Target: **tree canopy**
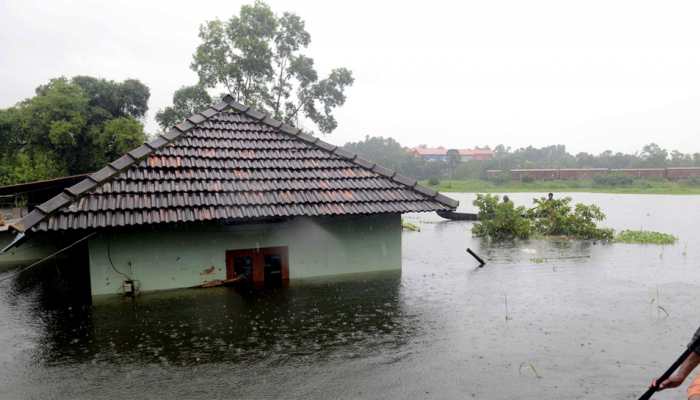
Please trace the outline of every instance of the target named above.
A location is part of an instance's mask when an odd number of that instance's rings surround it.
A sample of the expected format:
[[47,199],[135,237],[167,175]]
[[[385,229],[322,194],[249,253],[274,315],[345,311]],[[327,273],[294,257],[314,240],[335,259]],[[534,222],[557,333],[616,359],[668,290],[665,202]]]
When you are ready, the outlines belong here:
[[183,86],[174,93],[173,98],[173,106],[167,107],[157,113],[155,118],[158,123],[163,129],[176,124],[193,114],[205,108],[212,103],[212,99],[205,88],[199,85],[192,86]]
[[[345,68],[335,68],[322,79],[315,68],[313,59],[301,52],[310,45],[311,35],[306,31],[304,21],[297,15],[287,12],[277,16],[263,1],[257,1],[251,5],[242,6],[239,13],[226,21],[218,20],[208,21],[201,25],[199,35],[202,43],[196,48],[191,66],[199,78],[198,86],[205,89],[222,89],[241,103],[266,111],[275,118],[298,126],[303,118],[312,122],[320,132],[330,133],[338,126],[333,114],[334,110],[346,102],[345,90],[355,82],[351,71]],[[184,109],[175,104],[160,112],[159,124],[164,128],[173,123],[171,116],[185,117],[178,112]],[[182,101],[185,96],[195,106],[202,92],[180,92]]]
[[24,100],[12,107],[0,110],[0,183],[7,184],[89,172],[93,171],[144,141],[146,137],[140,120],[148,110],[149,89],[136,79],[117,82],[85,76],[77,76],[71,79],[59,78],[50,80],[47,84],[39,86],[34,97]]

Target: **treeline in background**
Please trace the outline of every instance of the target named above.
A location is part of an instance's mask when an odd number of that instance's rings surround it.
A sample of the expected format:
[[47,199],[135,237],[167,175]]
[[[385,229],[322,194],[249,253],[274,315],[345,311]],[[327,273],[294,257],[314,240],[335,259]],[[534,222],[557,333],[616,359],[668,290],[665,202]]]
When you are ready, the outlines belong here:
[[646,145],[636,154],[628,154],[608,150],[596,155],[583,152],[572,154],[567,151],[565,145],[553,145],[540,148],[529,146],[525,148],[513,149],[504,145],[499,145],[494,148],[493,159],[481,161],[477,160],[461,161],[456,157],[450,157],[448,161],[427,161],[420,158],[392,138],[366,136],[362,141],[347,143],[344,147],[348,150],[354,152],[406,175],[421,179],[488,179],[486,171],[491,170],[508,171],[514,169],[555,168],[607,168],[611,169],[640,168],[700,167],[700,153],[689,154],[674,150],[670,151],[653,143]]

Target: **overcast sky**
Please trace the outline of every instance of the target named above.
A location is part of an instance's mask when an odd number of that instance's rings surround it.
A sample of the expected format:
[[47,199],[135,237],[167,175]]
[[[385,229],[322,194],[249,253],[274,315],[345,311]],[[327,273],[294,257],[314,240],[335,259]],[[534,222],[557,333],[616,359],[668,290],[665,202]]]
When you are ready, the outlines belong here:
[[[340,127],[326,140],[339,144],[360,139],[367,135],[392,136],[407,147],[422,144],[461,147],[503,144],[513,147],[565,144],[571,152],[637,151],[649,141],[686,152],[700,152],[700,2],[694,1],[465,1],[396,2],[364,1],[270,1],[275,12],[292,11],[304,18],[313,41],[308,51],[322,73],[340,65],[352,70],[356,79],[344,107],[336,113]],[[53,77],[83,74],[118,80],[138,78],[152,90],[146,129],[155,132],[154,113],[171,102],[172,93],[181,86],[196,83],[196,74],[189,69],[192,54],[198,43],[198,26],[207,19],[227,19],[239,10],[242,1],[70,1],[0,0],[0,107],[8,107],[33,94],[34,88]]]

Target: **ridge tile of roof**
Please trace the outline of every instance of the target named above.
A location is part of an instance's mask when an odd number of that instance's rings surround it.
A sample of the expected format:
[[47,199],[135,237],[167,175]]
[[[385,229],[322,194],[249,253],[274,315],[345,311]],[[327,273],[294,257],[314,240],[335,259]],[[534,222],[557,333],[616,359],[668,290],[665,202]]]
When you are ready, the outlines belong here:
[[347,160],[353,160],[358,157],[357,156],[357,155],[346,150],[341,147],[337,147],[333,152],[337,155]]
[[[459,202],[426,187],[418,185],[417,181],[301,131],[297,128],[277,120],[262,112],[236,102],[232,96],[227,95],[219,102],[199,113],[194,114],[154,139],[130,151],[37,207],[11,227],[17,231],[92,228],[175,221],[252,218],[279,215],[291,216],[306,212],[310,215],[334,215],[338,214],[425,211],[433,211],[456,208]],[[126,178],[127,169],[132,175],[145,168],[139,176],[145,177],[151,169],[157,179],[165,173],[158,168],[195,168],[208,169],[247,179],[258,168],[272,168],[269,173],[284,179],[303,179],[329,191],[324,194],[301,191],[296,198],[294,192],[253,192],[249,189],[237,189],[233,192],[207,192],[209,187],[222,191],[206,181],[196,181],[199,192],[150,192],[150,196],[165,195],[164,200],[132,199],[133,195],[115,191]],[[284,147],[263,151],[262,157],[255,157],[256,151],[224,144],[232,141],[219,133],[213,136],[206,136],[213,129],[223,129],[231,135],[254,138],[264,135],[281,135],[299,143],[291,147],[292,153]],[[240,119],[233,120],[233,124],[242,123],[240,128],[215,128],[207,121],[216,118],[230,126],[230,117],[218,117],[228,108],[268,128],[256,127]],[[373,179],[373,175],[386,180],[381,189],[350,189],[349,182],[356,179]],[[220,193],[206,202],[212,202],[241,193],[241,198],[230,203],[197,203],[210,193]],[[208,141],[225,147],[195,147],[179,143],[184,136],[191,138],[186,143]],[[128,207],[146,207],[152,201],[188,208],[153,209]],[[324,171],[332,171],[337,168],[346,171],[331,174],[337,178],[324,178],[314,175]],[[336,185],[341,192],[335,193],[323,179],[340,179]],[[115,214],[115,225],[106,220],[103,212]],[[281,159],[267,159],[265,154],[287,154]],[[179,188],[190,187],[188,181],[176,182]],[[303,203],[289,203],[288,208],[278,201],[303,201]],[[70,220],[78,218],[81,214],[79,226],[71,225]],[[352,171],[352,167],[367,171],[361,174]],[[188,133],[198,126],[202,126],[192,136]],[[304,175],[305,168],[316,172]],[[146,158],[156,161],[141,164]],[[89,201],[77,201],[89,195]],[[178,176],[189,176],[183,170]],[[275,139],[272,143],[288,143]]]

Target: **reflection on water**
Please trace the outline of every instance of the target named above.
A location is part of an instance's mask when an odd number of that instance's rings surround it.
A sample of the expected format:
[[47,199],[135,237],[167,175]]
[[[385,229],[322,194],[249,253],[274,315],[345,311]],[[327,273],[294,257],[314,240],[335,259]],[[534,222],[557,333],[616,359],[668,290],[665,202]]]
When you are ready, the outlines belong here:
[[[286,289],[243,293],[227,288],[181,290],[144,294],[136,300],[103,297],[90,305],[79,285],[71,285],[80,269],[72,265],[52,264],[10,282],[0,282],[0,399],[48,398],[66,399],[163,398],[475,398],[496,399],[529,398],[636,398],[646,382],[674,358],[696,326],[700,277],[700,239],[693,234],[700,215],[697,197],[574,195],[575,200],[599,203],[609,216],[608,225],[617,229],[642,227],[677,234],[681,243],[668,247],[607,244],[564,240],[535,240],[513,243],[491,243],[470,237],[470,222],[446,222],[430,214],[405,216],[421,226],[421,231],[403,234],[403,272],[362,275],[297,283]],[[476,268],[476,263],[465,251],[469,246],[489,262],[484,268]],[[533,195],[508,195],[516,202],[525,203]],[[472,195],[459,195],[466,210]],[[658,312],[660,304],[670,315]]]
[[334,281],[310,281],[283,289],[239,292],[231,288],[192,289],[147,293],[136,299],[111,297],[97,298],[92,307],[69,297],[51,299],[52,303],[38,302],[31,306],[29,318],[42,320],[46,334],[36,350],[44,364],[53,365],[90,362],[127,363],[155,363],[187,365],[203,362],[227,362],[238,363],[253,362],[272,357],[281,362],[290,357],[325,358],[342,351],[342,357],[359,357],[368,352],[385,350],[401,346],[418,328],[403,313],[399,304],[400,272],[361,275]]

